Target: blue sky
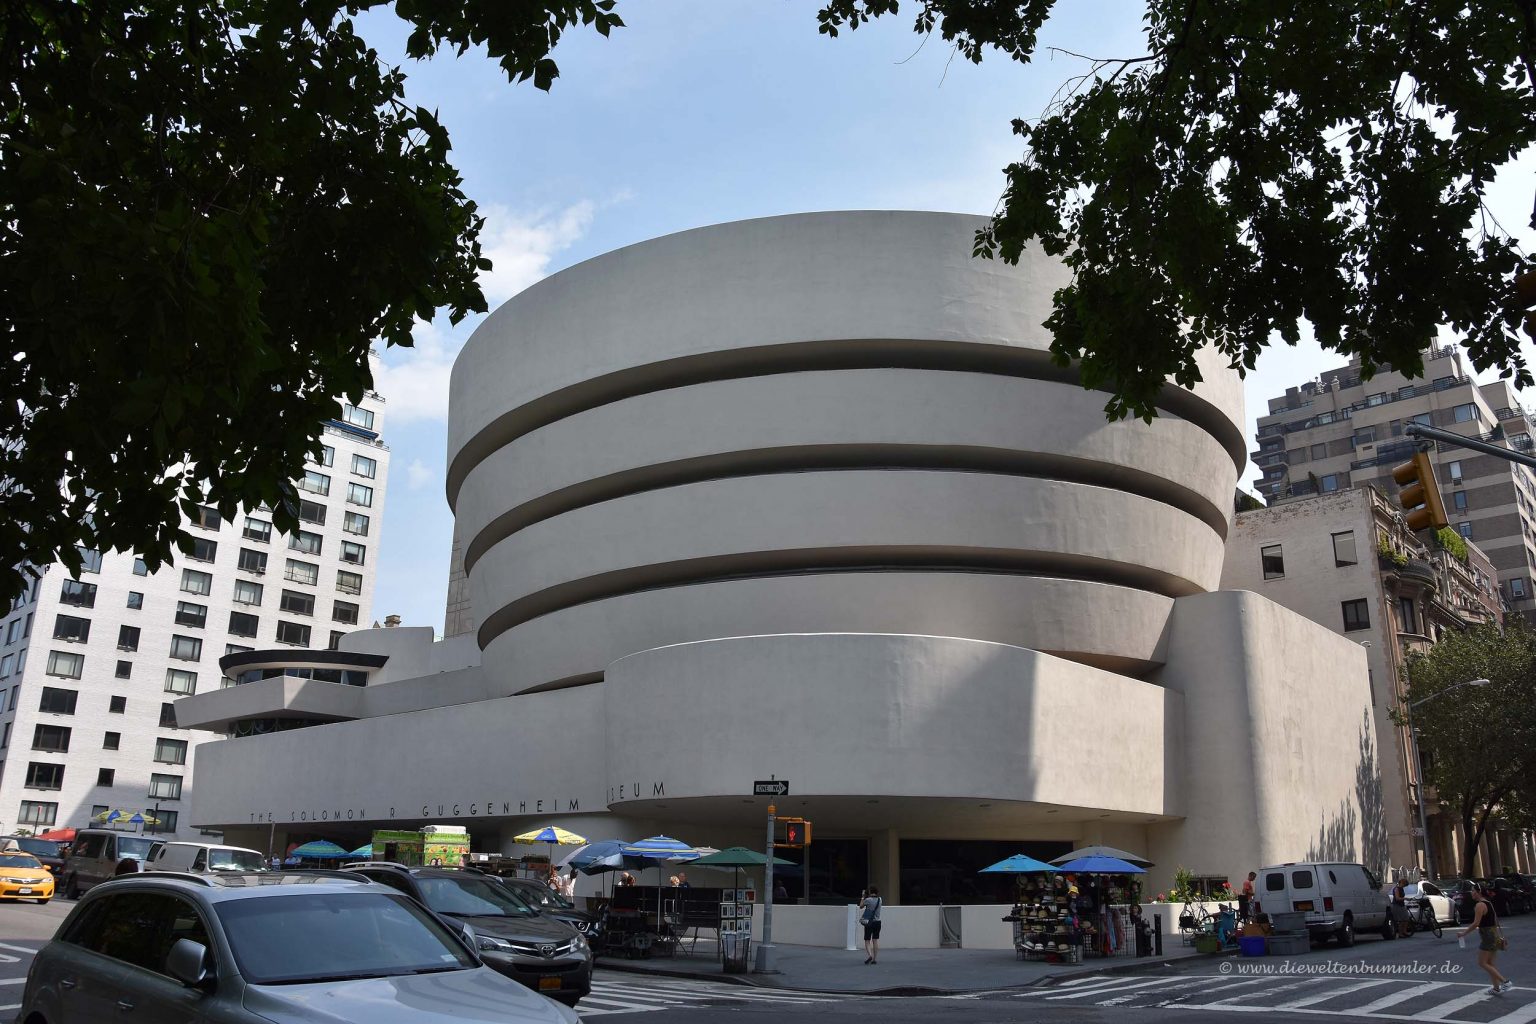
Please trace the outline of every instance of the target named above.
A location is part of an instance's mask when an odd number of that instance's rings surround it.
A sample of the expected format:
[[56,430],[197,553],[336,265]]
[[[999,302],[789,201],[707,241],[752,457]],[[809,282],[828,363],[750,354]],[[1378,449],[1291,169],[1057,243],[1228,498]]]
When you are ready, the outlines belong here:
[[[585,30],[568,35],[554,52],[562,73],[550,93],[508,83],[495,63],[476,52],[419,63],[403,61],[403,24],[388,14],[371,14],[360,27],[384,58],[405,64],[410,101],[435,108],[452,134],[455,163],[489,221],[482,241],[496,268],[481,280],[492,308],[544,276],[603,252],[656,236],[721,221],[813,210],[879,208],[991,213],[1002,188],[1001,168],[1022,154],[1010,121],[1039,114],[1062,83],[1083,69],[1080,60],[1047,51],[1046,46],[1106,57],[1141,53],[1141,4],[1131,0],[1081,0],[1057,5],[1035,62],[1025,67],[993,56],[977,66],[955,56],[937,38],[922,44],[905,12],[830,40],[816,32],[815,0],[621,0],[618,10],[628,26],[605,39]],[[416,349],[384,351],[376,365],[377,387],[387,400],[385,439],[393,450],[373,617],[399,613],[406,624],[442,627],[452,523],[444,495],[447,381],[454,356],[479,321],[473,317],[453,328],[444,319],[416,331]],[[1247,383],[1249,422],[1267,399],[1343,360],[1305,345],[1271,350]],[[1497,184],[1493,204],[1506,226],[1526,224],[1536,163],[1529,154]]]

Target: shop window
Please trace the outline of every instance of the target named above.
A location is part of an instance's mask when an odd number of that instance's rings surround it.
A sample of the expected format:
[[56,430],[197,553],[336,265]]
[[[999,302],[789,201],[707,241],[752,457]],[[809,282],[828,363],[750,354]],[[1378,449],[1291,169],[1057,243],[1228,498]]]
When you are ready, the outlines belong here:
[[1358,559],[1353,531],[1346,531],[1332,534],[1332,541],[1336,567],[1352,566],[1358,564]]
[[1341,602],[1343,617],[1343,627],[1345,632],[1368,629],[1370,625],[1368,602],[1365,598]]
[[1283,578],[1285,574],[1285,570],[1282,545],[1276,544],[1267,546],[1261,548],[1261,564],[1264,580]]

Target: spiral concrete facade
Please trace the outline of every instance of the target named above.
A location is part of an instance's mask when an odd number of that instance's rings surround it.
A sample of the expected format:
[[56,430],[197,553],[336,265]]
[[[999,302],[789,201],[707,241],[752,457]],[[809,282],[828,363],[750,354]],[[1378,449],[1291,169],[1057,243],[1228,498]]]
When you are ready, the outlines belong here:
[[[297,763],[325,806],[359,810],[380,824],[465,818],[495,843],[550,807],[590,836],[672,830],[715,846],[752,841],[762,810],[746,798],[753,778],[794,775],[795,809],[830,833],[869,838],[872,879],[898,880],[902,840],[927,836],[1113,843],[1234,872],[1267,855],[1295,858],[1295,822],[1332,810],[1355,783],[1355,714],[1313,728],[1285,748],[1310,759],[1309,793],[1269,787],[1251,734],[1207,736],[1200,723],[1217,713],[1266,731],[1311,700],[1342,708],[1369,703],[1360,649],[1249,594],[1218,593],[1233,491],[1244,460],[1240,379],[1207,355],[1198,387],[1164,389],[1154,422],[1104,422],[1105,398],[1050,361],[1044,322],[1067,270],[1036,250],[1015,266],[970,255],[982,218],[935,213],[853,212],[778,217],[691,230],[609,253],[543,280],[492,313],[461,352],[452,374],[447,481],[476,629],[410,655],[414,677],[386,670],[352,700],[355,720],[201,747],[199,821],[232,827],[313,824],[261,795],[254,780]],[[1221,844],[1193,831],[1210,766],[1238,759],[1260,801],[1237,798]],[[236,702],[224,691],[180,702],[180,720],[219,728]],[[401,639],[349,634],[343,648],[404,659]],[[407,768],[387,753],[425,742],[437,753]],[[797,723],[788,743],[766,727],[777,718]],[[1084,730],[1109,756],[1083,757]],[[1204,620],[1226,622],[1220,637],[1201,632]]]

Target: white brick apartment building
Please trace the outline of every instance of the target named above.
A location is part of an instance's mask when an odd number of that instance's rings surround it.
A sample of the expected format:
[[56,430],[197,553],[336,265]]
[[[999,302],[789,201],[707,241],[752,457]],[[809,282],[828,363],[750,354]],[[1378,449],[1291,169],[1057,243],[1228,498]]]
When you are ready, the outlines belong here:
[[177,728],[173,702],[182,696],[226,686],[218,662],[227,653],[278,646],[321,649],[334,645],[342,633],[370,622],[389,451],[380,440],[383,400],[371,395],[359,407],[344,406],[344,418],[324,425],[324,454],[298,481],[302,529],[292,536],[279,533],[261,508],[226,522],[211,508],[188,526],[197,548],[152,575],[132,553],[90,554],[77,580],[59,563],[50,566],[0,621],[0,834],[88,824],[94,815],[117,808],[159,816],[158,833],[187,835],[193,830],[184,813],[190,796],[194,747],[217,734]]

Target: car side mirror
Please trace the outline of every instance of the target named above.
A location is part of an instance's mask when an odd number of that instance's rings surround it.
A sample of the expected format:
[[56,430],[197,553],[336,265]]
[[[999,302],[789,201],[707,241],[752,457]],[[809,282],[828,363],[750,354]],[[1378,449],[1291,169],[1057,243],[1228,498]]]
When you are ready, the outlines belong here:
[[202,988],[209,982],[210,976],[207,965],[207,948],[201,944],[182,937],[174,943],[167,957],[166,966],[168,974],[184,985],[193,988]]

